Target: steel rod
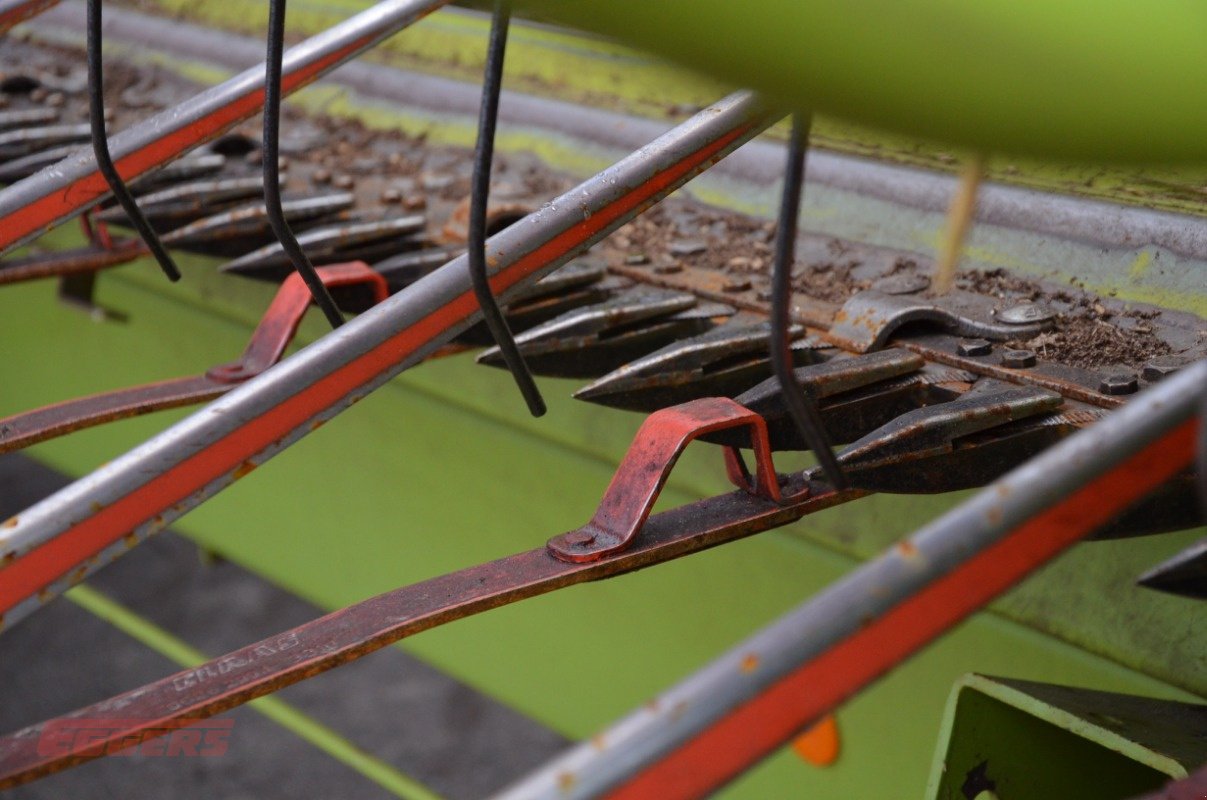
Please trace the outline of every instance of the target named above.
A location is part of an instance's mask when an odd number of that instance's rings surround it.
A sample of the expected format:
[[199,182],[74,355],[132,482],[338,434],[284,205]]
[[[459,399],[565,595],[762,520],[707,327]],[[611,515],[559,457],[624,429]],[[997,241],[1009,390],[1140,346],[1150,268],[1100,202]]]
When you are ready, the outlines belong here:
[[1207,374],[1207,360],[1151,388],[1102,421],[1056,445],[737,646],[662,695],[499,795],[497,800],[565,800],[569,798],[701,797],[772,751],[774,747],[876,678],[1191,462],[1198,395]]
[[[263,63],[115,135],[109,142],[118,170],[127,181],[174,159],[262,110],[265,70]],[[92,153],[79,153],[0,191],[0,255],[24,243],[60,222],[88,209],[108,196],[108,188]],[[450,0],[386,0],[295,46],[284,54],[282,92],[286,96],[446,4]]]
[[177,266],[161,242],[156,232],[141,211],[113,162],[109,147],[105,116],[104,95],[103,45],[103,11],[102,0],[87,0],[87,44],[89,115],[94,158],[106,183],[148,250],[170,281],[178,281],[181,276]]
[[[422,360],[481,318],[463,255],[128,453],[0,525],[0,585],[0,614],[11,624],[268,459],[397,374]],[[636,152],[492,237],[487,244],[493,283],[502,300],[576,256],[764,129],[774,117],[755,95],[741,91],[708,108]]]
[[546,412],[546,405],[489,284],[486,260],[486,248],[488,205],[496,126],[511,11],[510,0],[496,0],[488,44],[473,170],[468,222],[467,255],[472,285],[488,328],[531,414],[538,418]]
[[790,416],[822,467],[828,481],[838,489],[847,489],[848,482],[834,453],[815,403],[808,397],[795,378],[790,331],[791,326],[792,274],[795,263],[795,246],[799,225],[799,215],[812,117],[809,113],[798,112],[793,114],[776,236],[772,279],[770,359]]
[[333,329],[342,326],[344,319],[330,293],[292,231],[283,211],[280,183],[280,163],[279,146],[284,38],[287,0],[270,0],[267,45],[263,122],[262,169],[266,213],[273,231],[296,271],[309,289],[313,299]]

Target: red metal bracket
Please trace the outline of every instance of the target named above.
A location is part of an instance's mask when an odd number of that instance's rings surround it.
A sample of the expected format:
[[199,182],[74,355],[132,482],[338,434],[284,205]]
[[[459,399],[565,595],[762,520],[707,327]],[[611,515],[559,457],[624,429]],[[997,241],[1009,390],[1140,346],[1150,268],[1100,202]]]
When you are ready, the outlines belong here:
[[[291,273],[281,286],[253,334],[241,358],[237,361],[211,368],[206,374],[208,378],[225,383],[243,382],[259,374],[277,362],[292,339],[312,300],[311,292],[298,273]],[[389,289],[385,278],[363,262],[355,261],[319,268],[317,272],[324,286],[331,288],[350,285],[368,285],[374,293],[374,303],[380,303],[388,297]]]
[[[281,286],[253,334],[241,358],[237,361],[212,368],[206,374],[122,389],[63,402],[0,419],[0,454],[78,430],[163,409],[173,408],[211,400],[225,393],[234,385],[254,377],[278,361],[294,335],[311,301],[309,289],[297,274],[291,274]],[[389,294],[386,278],[359,260],[320,268],[316,271],[326,286],[368,285],[376,302],[382,302]]]
[[721,429],[749,427],[756,464],[753,480],[737,448],[725,447],[726,470],[729,477],[739,488],[777,503],[782,500],[773,464],[766,423],[760,415],[727,398],[703,398],[656,412],[646,419],[616,472],[592,520],[581,528],[552,538],[547,544],[548,551],[559,560],[575,563],[595,561],[628,548],[641,531],[678,457],[692,440]]

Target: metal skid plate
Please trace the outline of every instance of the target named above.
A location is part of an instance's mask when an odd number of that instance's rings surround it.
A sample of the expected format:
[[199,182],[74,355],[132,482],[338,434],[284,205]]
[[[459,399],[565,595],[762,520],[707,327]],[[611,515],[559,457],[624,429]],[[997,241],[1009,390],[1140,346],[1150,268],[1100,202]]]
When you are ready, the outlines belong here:
[[987,791],[1000,798],[1061,798],[1067,800],[1120,800],[1159,788],[1172,778],[1183,778],[1207,761],[1207,706],[1056,685],[970,674],[960,680],[951,694],[926,796],[935,800],[972,800]]

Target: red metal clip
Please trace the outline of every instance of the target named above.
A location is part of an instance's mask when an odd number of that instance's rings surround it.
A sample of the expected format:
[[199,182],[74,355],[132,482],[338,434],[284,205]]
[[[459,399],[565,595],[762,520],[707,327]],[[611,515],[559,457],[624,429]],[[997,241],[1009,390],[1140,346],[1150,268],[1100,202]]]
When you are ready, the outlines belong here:
[[[241,358],[237,361],[211,368],[206,374],[208,378],[225,383],[239,383],[257,375],[277,362],[292,339],[312,300],[311,292],[298,273],[291,273],[281,285],[271,304],[255,330]],[[389,288],[385,278],[363,262],[356,261],[326,266],[316,270],[324,286],[329,288],[350,285],[368,285],[374,293],[374,303],[380,303],[389,295]]]
[[[254,377],[278,361],[292,338],[311,301],[309,290],[297,274],[293,274],[284,282],[255,331],[240,360],[210,369],[206,374],[122,389],[56,404],[0,419],[0,454],[78,430],[162,409],[173,408],[211,400],[227,392],[233,385]],[[388,285],[384,277],[362,262],[349,262],[320,268],[316,270],[326,286],[368,285],[377,303],[388,297]]]
[[703,398],[656,412],[646,419],[616,473],[591,521],[581,528],[550,539],[546,546],[552,555],[563,561],[581,563],[598,560],[627,548],[641,531],[678,457],[691,441],[705,434],[726,428],[749,427],[757,467],[753,480],[737,448],[725,447],[726,470],[729,477],[738,487],[777,503],[782,499],[774,469],[765,420],[758,414],[727,398]]

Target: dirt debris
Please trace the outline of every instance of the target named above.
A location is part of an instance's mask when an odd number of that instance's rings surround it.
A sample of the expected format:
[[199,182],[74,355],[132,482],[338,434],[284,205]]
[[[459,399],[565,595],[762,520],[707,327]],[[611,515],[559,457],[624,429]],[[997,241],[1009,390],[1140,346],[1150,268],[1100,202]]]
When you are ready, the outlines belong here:
[[1038,302],[1049,306],[1058,312],[1056,329],[1027,340],[1009,342],[1009,346],[1034,350],[1040,358],[1083,368],[1117,366],[1138,369],[1151,358],[1171,352],[1170,346],[1155,334],[1151,321],[1161,312],[1150,309],[1135,309],[1077,288],[1048,288],[1038,281],[1010,274],[1001,268],[987,271],[967,271],[960,274],[957,284],[959,288],[1002,299]]

